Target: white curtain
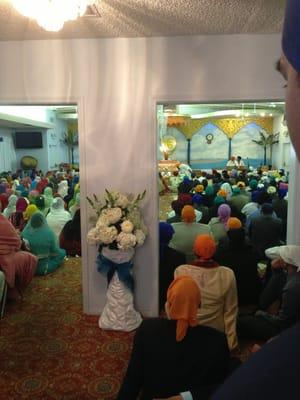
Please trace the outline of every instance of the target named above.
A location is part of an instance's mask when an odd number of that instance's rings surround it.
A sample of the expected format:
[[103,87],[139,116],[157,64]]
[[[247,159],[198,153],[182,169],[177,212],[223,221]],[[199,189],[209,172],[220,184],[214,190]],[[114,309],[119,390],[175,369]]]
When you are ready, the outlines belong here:
[[8,135],[4,135],[0,133],[0,172],[5,171],[15,171],[17,166],[17,159],[12,136],[10,134]]

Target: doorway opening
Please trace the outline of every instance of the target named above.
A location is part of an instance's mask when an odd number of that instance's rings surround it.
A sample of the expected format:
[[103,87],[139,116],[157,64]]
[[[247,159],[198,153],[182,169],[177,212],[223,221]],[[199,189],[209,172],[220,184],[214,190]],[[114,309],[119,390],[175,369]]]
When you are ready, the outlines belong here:
[[[50,228],[54,232],[58,245],[65,250],[67,256],[81,256],[80,219],[80,181],[79,138],[77,104],[41,104],[21,105],[0,105],[0,177],[18,197],[26,197],[27,202],[36,206],[44,215]],[[55,197],[63,198],[61,214],[58,216],[58,209],[54,211]],[[75,214],[77,227],[75,229]]]
[[[276,215],[282,222],[282,231],[278,239],[282,245],[286,242],[287,220],[287,206],[290,153],[290,140],[285,120],[285,103],[281,101],[271,101],[231,102],[201,104],[163,103],[157,104],[157,146],[159,209],[159,220],[172,224],[173,228],[182,223],[179,196],[183,193],[191,196],[191,204],[196,210],[196,222],[207,224],[214,216],[214,201],[223,183],[228,183],[228,192],[222,194],[225,198],[224,202],[231,206],[236,203],[237,210],[230,215],[239,217],[250,244],[252,240],[248,230],[248,213],[233,199],[243,185],[242,191],[249,200],[244,204],[255,203],[252,191],[265,191]],[[178,250],[184,252],[184,241],[180,240]],[[194,195],[201,204],[197,206],[193,199]],[[170,246],[176,250],[176,245],[170,241]],[[211,203],[206,203],[210,192]],[[193,258],[193,253],[185,255]],[[192,252],[192,243],[188,250]]]

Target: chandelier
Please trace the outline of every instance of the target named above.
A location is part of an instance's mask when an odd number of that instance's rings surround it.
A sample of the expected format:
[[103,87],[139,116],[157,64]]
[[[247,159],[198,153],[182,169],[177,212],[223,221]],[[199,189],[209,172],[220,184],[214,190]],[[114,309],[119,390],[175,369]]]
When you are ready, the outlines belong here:
[[58,31],[63,28],[64,22],[75,20],[86,12],[87,6],[95,2],[95,0],[12,0],[12,4],[17,11],[26,17],[36,20],[39,25],[44,29],[48,31]]

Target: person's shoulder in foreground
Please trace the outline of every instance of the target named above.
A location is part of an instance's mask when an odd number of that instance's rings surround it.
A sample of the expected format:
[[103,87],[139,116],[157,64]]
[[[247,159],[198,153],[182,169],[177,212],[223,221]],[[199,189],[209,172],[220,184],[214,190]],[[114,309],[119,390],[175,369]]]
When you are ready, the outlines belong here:
[[290,400],[295,399],[299,399],[299,375],[300,345],[299,341],[300,335],[300,322],[295,325],[268,343],[263,346],[262,349],[252,355],[251,358],[235,371],[215,393],[212,397],[212,400],[242,400],[247,400],[286,399]]

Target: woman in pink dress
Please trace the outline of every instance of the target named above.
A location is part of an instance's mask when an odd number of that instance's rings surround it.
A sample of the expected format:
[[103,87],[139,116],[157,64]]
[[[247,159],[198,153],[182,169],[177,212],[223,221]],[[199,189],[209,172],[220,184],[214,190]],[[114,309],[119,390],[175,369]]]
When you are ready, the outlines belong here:
[[17,298],[21,296],[24,289],[30,283],[34,276],[37,264],[37,257],[30,253],[29,252],[20,250],[22,242],[18,234],[12,224],[0,212],[0,268],[3,270],[8,287],[8,298]]

